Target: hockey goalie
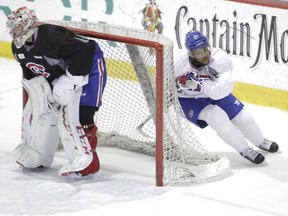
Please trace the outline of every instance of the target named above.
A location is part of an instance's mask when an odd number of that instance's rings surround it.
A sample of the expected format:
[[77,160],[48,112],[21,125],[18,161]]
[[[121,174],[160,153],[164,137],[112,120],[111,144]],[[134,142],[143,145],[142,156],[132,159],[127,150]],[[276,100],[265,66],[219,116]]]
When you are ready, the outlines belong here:
[[71,177],[81,177],[96,173],[101,168],[96,150],[97,142],[97,127],[94,122],[94,113],[101,107],[101,101],[107,78],[105,63],[101,49],[95,41],[83,38],[63,27],[49,24],[39,24],[33,11],[23,6],[10,14],[6,23],[8,32],[12,38],[12,51],[15,58],[19,63],[22,69],[24,77],[22,83],[29,96],[23,111],[22,126],[22,141],[14,151],[17,163],[24,167],[30,168],[49,167],[53,161],[54,155],[58,148],[59,137],[64,148],[68,161],[59,171],[60,175]]

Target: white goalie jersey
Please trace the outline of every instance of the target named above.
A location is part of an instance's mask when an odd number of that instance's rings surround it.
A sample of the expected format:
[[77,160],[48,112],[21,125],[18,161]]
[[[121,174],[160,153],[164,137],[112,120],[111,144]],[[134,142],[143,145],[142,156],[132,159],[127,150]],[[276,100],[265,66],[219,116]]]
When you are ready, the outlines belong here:
[[176,80],[178,80],[183,76],[188,73],[196,73],[201,85],[201,91],[192,89],[177,85],[178,91],[178,96],[186,98],[211,98],[217,100],[225,97],[231,93],[233,89],[234,85],[234,81],[233,68],[232,62],[229,57],[224,51],[220,49],[212,48],[211,50],[210,63],[201,70],[199,71],[191,66],[189,62],[189,55],[187,50],[181,50],[175,55],[174,60],[174,65]]

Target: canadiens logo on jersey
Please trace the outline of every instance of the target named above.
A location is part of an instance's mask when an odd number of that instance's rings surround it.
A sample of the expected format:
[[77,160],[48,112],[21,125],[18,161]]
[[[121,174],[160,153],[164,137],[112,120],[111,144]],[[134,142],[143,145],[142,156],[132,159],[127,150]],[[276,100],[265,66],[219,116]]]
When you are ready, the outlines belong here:
[[30,62],[26,64],[26,67],[32,71],[35,75],[41,75],[47,78],[50,76],[50,73],[49,73],[45,71],[45,67],[42,65],[37,64],[32,62]]

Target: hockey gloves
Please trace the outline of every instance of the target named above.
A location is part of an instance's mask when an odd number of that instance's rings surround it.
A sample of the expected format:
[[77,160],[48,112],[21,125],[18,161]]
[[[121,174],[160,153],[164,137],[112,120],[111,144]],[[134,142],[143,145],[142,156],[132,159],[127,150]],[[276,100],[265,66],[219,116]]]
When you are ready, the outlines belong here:
[[184,89],[190,91],[194,91],[201,92],[202,82],[205,81],[201,78],[198,78],[197,75],[197,73],[193,72],[188,72],[184,74],[181,77],[177,78],[177,86],[178,90]]

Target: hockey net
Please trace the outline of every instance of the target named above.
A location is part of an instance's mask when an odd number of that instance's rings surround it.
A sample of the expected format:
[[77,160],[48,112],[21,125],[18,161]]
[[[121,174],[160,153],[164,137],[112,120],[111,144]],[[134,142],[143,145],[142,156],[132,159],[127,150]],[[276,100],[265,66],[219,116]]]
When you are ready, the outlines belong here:
[[186,119],[180,107],[177,99],[173,63],[173,42],[165,36],[136,29],[107,24],[76,22],[54,21],[50,23],[68,27],[76,33],[94,40],[100,45],[105,57],[108,75],[108,80],[103,96],[102,106],[95,116],[95,121],[98,128],[98,145],[114,147],[141,153],[155,157],[156,165],[156,185],[161,186],[189,182],[206,182],[225,177],[230,172],[228,158],[209,153],[198,140],[193,131],[190,124]]

